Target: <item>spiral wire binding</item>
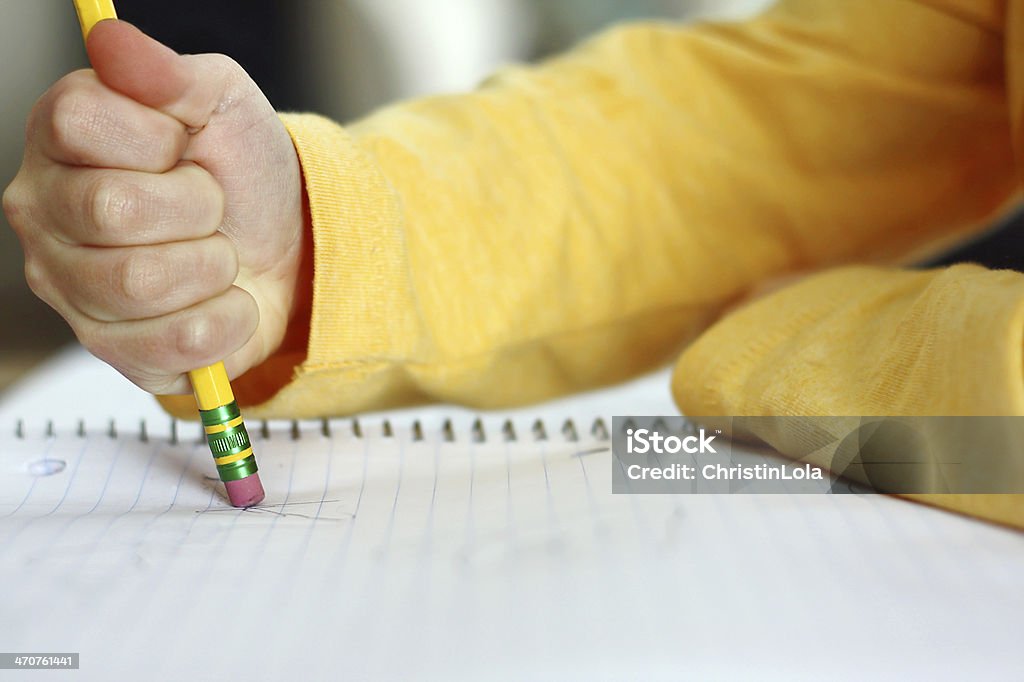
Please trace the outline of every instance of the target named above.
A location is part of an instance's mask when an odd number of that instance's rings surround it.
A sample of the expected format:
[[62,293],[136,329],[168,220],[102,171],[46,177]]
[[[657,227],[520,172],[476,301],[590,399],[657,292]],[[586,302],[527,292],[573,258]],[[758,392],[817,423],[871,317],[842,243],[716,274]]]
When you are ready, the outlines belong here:
[[[464,440],[474,443],[487,443],[489,438],[482,418],[478,417],[473,420],[468,433],[460,438],[451,419],[445,419],[440,430],[440,437],[445,442]],[[506,419],[500,427],[500,441],[513,443],[527,440],[518,433],[513,419]],[[588,432],[592,440],[607,441],[611,436],[604,418],[598,417],[591,422]],[[581,437],[574,420],[570,418],[564,421],[558,432],[564,442],[578,442]],[[548,428],[543,418],[538,418],[531,424],[530,435],[533,442],[549,440]],[[426,440],[425,430],[420,420],[415,418],[410,425],[411,439],[418,442]],[[167,440],[172,445],[180,444],[179,420],[171,419]],[[291,440],[303,439],[303,430],[299,420],[290,420],[287,431]],[[321,418],[319,422],[319,433],[324,438],[333,438],[334,432],[331,419]],[[381,437],[390,439],[396,437],[396,430],[390,419],[382,419],[381,424]],[[359,440],[365,437],[363,425],[358,418],[350,418],[351,436]],[[140,419],[137,437],[142,442],[151,442],[150,430],[146,419]],[[118,439],[119,435],[116,420],[110,419],[106,425],[105,434],[109,439]],[[26,437],[26,428],[23,418],[15,421],[14,436],[21,441]],[[271,438],[272,430],[267,420],[261,420],[258,432],[263,441]],[[75,431],[75,437],[84,438],[89,434],[84,419],[78,419]],[[58,437],[53,420],[47,420],[45,427],[45,437],[50,438]],[[205,444],[205,433],[200,426],[195,442]],[[622,428],[632,428],[633,422],[626,419]]]

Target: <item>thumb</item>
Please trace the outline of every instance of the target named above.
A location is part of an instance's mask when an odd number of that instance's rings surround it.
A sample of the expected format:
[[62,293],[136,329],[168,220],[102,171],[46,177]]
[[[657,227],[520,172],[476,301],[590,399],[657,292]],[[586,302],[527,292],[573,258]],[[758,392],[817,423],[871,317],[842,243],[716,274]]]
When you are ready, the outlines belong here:
[[86,47],[92,66],[104,84],[140,103],[169,115],[191,128],[203,128],[225,99],[229,98],[232,85],[237,84],[244,73],[233,61],[220,55],[183,56],[145,34],[133,25],[121,20],[105,20],[96,24],[89,34]]

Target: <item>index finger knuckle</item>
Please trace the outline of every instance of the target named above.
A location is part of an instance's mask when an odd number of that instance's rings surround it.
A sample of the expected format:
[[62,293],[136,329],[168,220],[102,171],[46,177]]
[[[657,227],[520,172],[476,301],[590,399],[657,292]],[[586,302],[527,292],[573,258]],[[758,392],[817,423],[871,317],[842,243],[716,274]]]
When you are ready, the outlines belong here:
[[104,127],[104,113],[97,103],[82,90],[67,88],[55,95],[48,123],[50,137],[55,148],[68,156],[73,161],[82,156],[83,150]]

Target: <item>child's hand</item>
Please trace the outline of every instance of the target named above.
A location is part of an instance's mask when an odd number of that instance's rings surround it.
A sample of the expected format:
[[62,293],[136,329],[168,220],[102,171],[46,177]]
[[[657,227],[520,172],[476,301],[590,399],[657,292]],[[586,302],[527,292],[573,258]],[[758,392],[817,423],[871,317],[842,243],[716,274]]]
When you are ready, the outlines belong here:
[[68,321],[83,344],[142,388],[155,394],[189,391],[184,372],[224,359],[232,377],[263,361],[279,347],[303,283],[299,277],[304,250],[302,190],[298,161],[288,134],[257,85],[230,59],[217,55],[179,56],[124,22],[100,22],[89,35],[88,52],[95,70],[78,71],[65,77],[44,94],[29,116],[24,164],[3,197],[4,211],[21,240],[26,258],[26,276],[32,290]]

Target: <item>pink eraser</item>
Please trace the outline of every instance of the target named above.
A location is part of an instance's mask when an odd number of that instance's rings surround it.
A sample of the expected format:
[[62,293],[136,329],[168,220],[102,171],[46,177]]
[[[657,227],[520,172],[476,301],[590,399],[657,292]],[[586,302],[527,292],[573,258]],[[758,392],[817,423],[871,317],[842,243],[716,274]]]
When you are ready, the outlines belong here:
[[254,473],[246,477],[238,480],[225,482],[225,486],[227,491],[230,503],[235,507],[251,507],[261,502],[265,498],[265,493],[258,473]]

